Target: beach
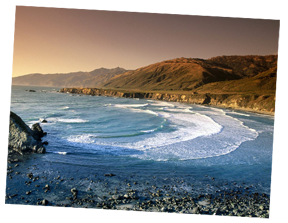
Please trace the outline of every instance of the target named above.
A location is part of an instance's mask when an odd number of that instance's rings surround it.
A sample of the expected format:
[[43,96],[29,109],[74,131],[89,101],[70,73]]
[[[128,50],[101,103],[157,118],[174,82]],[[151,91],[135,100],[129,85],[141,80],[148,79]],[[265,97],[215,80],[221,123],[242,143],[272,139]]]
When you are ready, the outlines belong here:
[[[273,129],[274,117],[266,115],[197,105],[142,99],[125,98],[64,94],[53,88],[35,87],[35,92],[29,92],[31,87],[17,86],[12,92],[11,110],[20,116],[29,126],[38,122],[47,134],[42,140],[47,142],[45,154],[29,154],[24,155],[10,154],[8,158],[5,204],[38,205],[83,208],[109,209],[194,214],[222,215],[226,216],[269,217]],[[44,118],[48,123],[40,123]]]

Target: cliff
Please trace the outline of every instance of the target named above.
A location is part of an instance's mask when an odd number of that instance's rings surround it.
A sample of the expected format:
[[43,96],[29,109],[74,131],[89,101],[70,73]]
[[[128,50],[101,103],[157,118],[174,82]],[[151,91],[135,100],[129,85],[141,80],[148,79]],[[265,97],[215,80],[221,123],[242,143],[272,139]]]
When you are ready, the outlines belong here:
[[112,90],[92,88],[63,88],[59,91],[62,93],[68,93],[89,95],[96,96],[107,96],[116,97],[133,98],[148,99],[187,103],[205,105],[209,105],[219,107],[244,110],[262,113],[269,114],[273,115],[275,111],[275,96],[267,94],[262,95],[252,94],[208,94],[210,93],[201,94],[194,92],[193,93],[189,92],[178,93],[168,92],[147,92],[118,90]]
[[42,143],[41,139],[45,134],[39,124],[37,123],[32,126],[31,130],[19,116],[12,112],[10,112],[9,138],[8,149],[9,154],[15,152],[16,152],[22,155],[25,153],[35,152],[36,153],[45,153],[45,148]]

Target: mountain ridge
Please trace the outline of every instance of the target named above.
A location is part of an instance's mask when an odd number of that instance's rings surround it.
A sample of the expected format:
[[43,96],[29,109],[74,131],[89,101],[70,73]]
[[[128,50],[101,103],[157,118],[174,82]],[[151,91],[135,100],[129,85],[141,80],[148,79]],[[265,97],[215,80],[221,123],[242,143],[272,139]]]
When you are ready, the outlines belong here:
[[12,78],[12,85],[17,85],[40,86],[63,87],[92,87],[97,86],[108,80],[116,75],[127,71],[126,69],[118,67],[110,69],[101,67],[103,68],[95,69],[89,72],[77,71],[79,72],[59,73],[45,74],[37,73],[29,74]]
[[[192,58],[186,58],[182,57],[159,62],[133,70],[128,70],[118,67],[110,69],[105,68],[101,68],[86,72],[81,71],[77,72],[46,74],[34,73],[12,78],[12,85],[32,85],[41,86],[64,87],[97,87],[109,89],[145,90],[154,91],[194,91],[206,89],[208,91],[207,86],[203,88],[204,85],[212,86],[211,83],[236,80],[251,78],[270,69],[277,67],[277,55],[269,55],[263,56],[255,55],[241,56],[234,55],[230,56],[219,56],[208,59]],[[276,91],[276,83],[275,88]]]
[[214,57],[210,59],[188,58],[177,58],[156,63],[120,74],[116,75],[107,82],[101,85],[102,88],[113,89],[142,90],[157,91],[161,90],[168,91],[191,90],[195,91],[200,87],[210,83],[243,79],[247,78],[251,78],[270,69],[277,67],[278,55],[256,56],[251,55],[249,56],[224,56]]

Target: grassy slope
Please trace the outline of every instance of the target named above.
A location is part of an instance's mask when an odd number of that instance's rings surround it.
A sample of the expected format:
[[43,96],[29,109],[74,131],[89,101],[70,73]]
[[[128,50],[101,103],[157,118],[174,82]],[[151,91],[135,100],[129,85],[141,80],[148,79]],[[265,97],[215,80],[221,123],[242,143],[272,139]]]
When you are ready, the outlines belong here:
[[165,61],[157,63],[118,75],[117,75],[101,86],[107,89],[122,89],[131,91],[168,92],[189,92],[193,91],[209,93],[209,92],[218,93],[261,93],[265,92],[271,94],[275,94],[276,84],[276,78],[277,56],[272,55],[268,56],[227,56],[212,58],[208,60],[180,58]]
[[230,93],[237,94],[241,93],[250,94],[262,94],[275,95],[276,87],[276,77],[277,67],[274,67],[266,71],[256,75],[253,77],[248,77],[238,80],[225,81],[207,84],[198,88],[197,91],[199,93],[210,93],[219,94]]
[[212,65],[207,63],[203,60],[195,59],[177,58],[177,59],[165,61],[140,68],[134,71],[127,72],[123,74],[118,75],[111,79],[106,83],[102,85],[102,87],[112,89],[125,89],[136,90],[163,91],[192,90],[207,83],[224,80],[239,79],[238,75],[233,74],[232,70],[218,65]]

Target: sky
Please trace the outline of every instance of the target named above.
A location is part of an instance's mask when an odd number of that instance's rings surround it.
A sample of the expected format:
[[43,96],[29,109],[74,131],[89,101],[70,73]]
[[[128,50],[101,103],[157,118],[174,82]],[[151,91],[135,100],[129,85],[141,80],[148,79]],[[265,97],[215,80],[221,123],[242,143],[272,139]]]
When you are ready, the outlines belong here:
[[181,15],[111,11],[97,10],[73,9],[41,7],[17,6],[16,10],[14,44],[13,65],[13,77],[33,73],[62,73],[82,71],[90,71],[102,67],[109,68],[122,67],[126,69],[134,69],[165,60],[179,57],[198,58],[208,59],[215,56],[228,55],[263,55],[274,54],[278,53],[279,20],[254,19],[202,16]]

